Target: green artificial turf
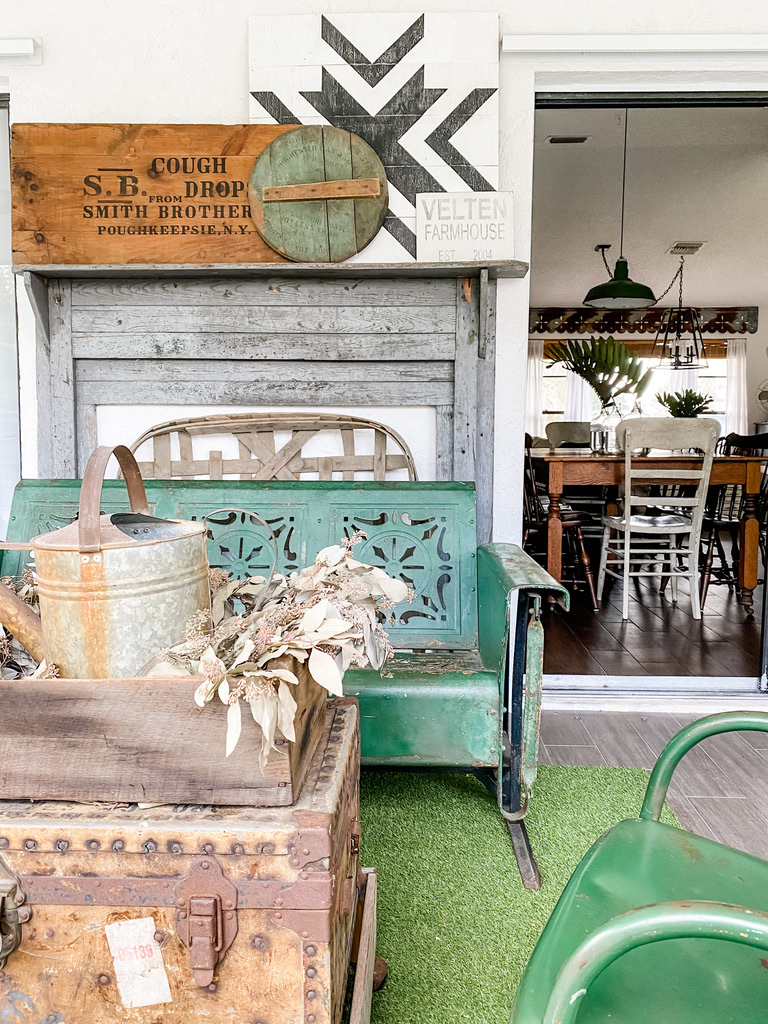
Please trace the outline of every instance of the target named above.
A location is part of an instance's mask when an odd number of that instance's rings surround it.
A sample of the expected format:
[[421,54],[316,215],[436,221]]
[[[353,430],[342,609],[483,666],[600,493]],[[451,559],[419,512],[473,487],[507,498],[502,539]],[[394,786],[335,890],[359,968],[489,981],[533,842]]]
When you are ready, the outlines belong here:
[[[526,891],[521,884],[507,829],[492,797],[475,778],[455,774],[363,770],[361,795],[362,863],[378,869],[378,953],[388,961],[391,972],[384,988],[373,996],[372,1024],[508,1024],[513,994],[538,937],[572,871],[588,848],[610,824],[638,814],[648,777],[641,769],[543,766],[540,771],[526,824],[543,879],[540,891]],[[675,822],[674,816],[665,808],[664,820]]]

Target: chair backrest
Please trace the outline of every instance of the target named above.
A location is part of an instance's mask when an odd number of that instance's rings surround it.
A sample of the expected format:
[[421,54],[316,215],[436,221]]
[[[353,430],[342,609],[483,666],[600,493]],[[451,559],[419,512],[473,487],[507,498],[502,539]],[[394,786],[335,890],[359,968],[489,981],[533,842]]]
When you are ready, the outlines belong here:
[[523,520],[524,544],[530,531],[543,525],[546,519],[543,507],[537,494],[533,461],[531,452],[532,444],[532,436],[526,432],[525,440],[524,488],[523,495]]
[[[703,418],[636,417],[624,420],[617,426],[616,437],[625,454],[624,516],[632,515],[632,506],[646,506],[649,502],[648,485],[668,482],[682,485],[681,492],[665,500],[682,510],[690,509],[691,520],[690,543],[691,548],[698,546],[714,452],[719,433],[719,423],[713,419]],[[653,466],[653,459],[638,454],[638,450],[650,449],[667,452],[698,450],[702,456],[701,465],[689,468],[660,469]]]
[[398,433],[381,423],[351,416],[310,413],[269,413],[222,414],[165,422],[150,428],[130,446],[137,458],[144,479],[186,479],[295,480],[311,478],[322,480],[393,479],[418,479],[413,458],[406,443]]
[[[405,582],[415,591],[412,602],[403,601],[393,609],[394,622],[386,627],[394,646],[401,649],[472,649],[477,647],[477,552],[475,485],[456,482],[237,481],[151,480],[146,481],[147,498],[156,515],[168,519],[207,520],[209,565],[227,570],[238,578],[266,573],[274,556],[267,530],[248,514],[255,511],[269,523],[278,540],[278,571],[289,573],[310,564],[321,549],[363,530],[367,537],[355,548],[356,558],[382,568]],[[8,540],[22,542],[72,522],[77,515],[81,480],[22,480],[15,490],[9,521]],[[130,510],[124,482],[107,479],[102,492],[101,511],[105,514]],[[4,551],[0,575],[18,575],[29,560],[29,552]]]
[[746,435],[742,435],[732,432],[725,437],[723,450],[725,454],[748,454],[764,452],[768,452],[768,434],[764,433]]
[[591,443],[590,423],[586,421],[565,421],[549,423],[545,428],[547,438],[552,448],[560,447],[564,444],[589,447]]

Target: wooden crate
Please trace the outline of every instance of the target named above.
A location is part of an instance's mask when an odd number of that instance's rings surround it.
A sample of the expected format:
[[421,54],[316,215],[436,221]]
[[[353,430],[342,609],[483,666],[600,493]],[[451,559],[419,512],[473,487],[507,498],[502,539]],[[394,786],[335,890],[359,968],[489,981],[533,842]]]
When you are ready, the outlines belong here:
[[313,681],[305,666],[293,661],[292,669],[301,681],[293,690],[298,706],[295,724],[296,742],[278,738],[278,751],[272,751],[263,773],[257,760],[262,734],[244,706],[242,735],[234,752],[225,759],[226,708],[217,698],[200,710],[192,697],[201,680],[196,677],[90,680],[13,680],[0,683],[0,799],[82,800],[240,805],[245,806],[286,806],[296,801],[323,730],[327,691]]
[[23,264],[182,264],[186,265],[276,263],[284,260],[262,240],[252,220],[247,183],[256,158],[271,141],[295,125],[180,125],[69,123],[15,123],[11,129],[13,262]]
[[[168,807],[108,811],[92,805],[0,802],[0,855],[18,877],[31,919],[22,926],[22,945],[8,958],[0,984],[0,1003],[11,991],[21,999],[30,1018],[103,1024],[117,1020],[148,1024],[263,1022],[267,1024],[339,1024],[351,950],[359,947],[358,990],[353,993],[359,1021],[367,1020],[375,927],[375,877],[361,914],[358,910],[366,879],[359,867],[359,731],[356,701],[341,699],[328,703],[324,733],[301,798],[292,808]],[[191,953],[182,940],[188,914],[196,917],[191,931],[204,936],[206,920],[226,938],[222,959],[209,971],[200,966],[193,973],[192,954],[203,963],[207,949]],[[354,922],[362,922],[355,941]],[[219,904],[206,910],[206,899]]]

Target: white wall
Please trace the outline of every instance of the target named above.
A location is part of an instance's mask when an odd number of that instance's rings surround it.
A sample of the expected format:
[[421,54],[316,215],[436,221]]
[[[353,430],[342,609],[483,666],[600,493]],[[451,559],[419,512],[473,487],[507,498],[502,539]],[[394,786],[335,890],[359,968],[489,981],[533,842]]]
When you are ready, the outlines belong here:
[[[100,0],[33,0],[22,6],[5,1],[0,31],[5,38],[34,36],[42,41],[42,64],[0,66],[7,79],[13,121],[96,121],[245,123],[248,119],[247,18],[273,9],[261,0],[136,0],[121,9]],[[634,59],[626,54],[593,61],[587,54],[561,59],[504,56],[501,63],[500,92],[501,127],[499,187],[515,192],[515,233],[518,259],[529,254],[534,85],[537,79],[542,88],[567,87],[580,79],[595,87],[618,89],[655,82],[660,87],[704,88],[715,83],[745,88],[755,81],[768,82],[764,58]],[[388,0],[382,9],[417,12],[470,9],[501,12],[501,33],[606,33],[707,31],[712,32],[768,32],[768,5],[754,0],[650,0],[628,7],[609,0],[554,0],[526,5],[498,0]],[[519,529],[527,337],[528,282],[506,281],[499,285],[496,501],[495,540],[514,539]],[[359,0],[287,0],[280,13],[353,12],[364,6]],[[29,373],[33,337],[31,316],[25,307],[21,316],[22,374]],[[26,424],[35,418],[31,378],[23,376],[23,415]],[[34,471],[34,456],[28,432],[24,452],[26,473]]]

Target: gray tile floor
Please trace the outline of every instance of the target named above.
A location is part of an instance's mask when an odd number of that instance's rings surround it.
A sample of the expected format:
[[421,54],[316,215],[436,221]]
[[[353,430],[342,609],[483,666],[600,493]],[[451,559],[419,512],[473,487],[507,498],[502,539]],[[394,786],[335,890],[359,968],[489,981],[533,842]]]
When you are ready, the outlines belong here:
[[[683,826],[701,835],[768,859],[768,733],[740,732],[709,738],[690,751],[680,764],[670,786],[669,803]],[[542,764],[623,766],[650,769],[663,746],[681,727],[700,716],[658,713],[550,711],[542,715],[540,760]]]

